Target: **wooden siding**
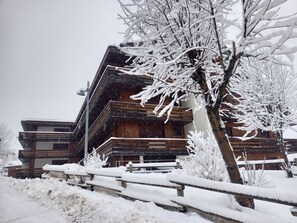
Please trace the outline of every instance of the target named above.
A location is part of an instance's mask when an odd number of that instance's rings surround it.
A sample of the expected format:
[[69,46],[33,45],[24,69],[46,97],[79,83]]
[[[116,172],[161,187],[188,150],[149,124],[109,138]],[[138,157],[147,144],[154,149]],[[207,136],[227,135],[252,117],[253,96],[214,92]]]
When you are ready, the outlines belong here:
[[187,155],[186,144],[187,139],[161,139],[139,138],[117,138],[115,137],[108,140],[97,149],[98,153],[108,155],[110,154],[115,155],[134,155],[157,154],[169,154],[167,155],[173,154],[178,155],[183,154]]
[[[97,107],[95,106],[97,105],[99,100],[100,100],[103,93],[108,91],[112,85],[117,85],[121,86],[124,85],[131,86],[131,83],[133,83],[133,88],[137,87],[135,86],[143,87],[151,80],[147,77],[143,76],[127,75],[123,74],[116,70],[116,68],[112,66],[107,66],[101,76],[97,84],[94,88],[94,89],[91,93],[89,107],[90,105],[90,116],[92,115],[93,109]],[[79,126],[83,126],[85,122],[85,104],[84,104],[81,109],[77,118],[76,123],[76,127],[74,131],[76,135],[79,131]]]
[[19,139],[20,141],[24,140],[28,140],[47,141],[58,141],[69,142],[72,138],[73,140],[73,133],[71,132],[49,132],[31,131],[26,131],[24,132],[19,132]]
[[[110,101],[103,110],[93,123],[89,128],[89,138],[90,140],[103,128],[107,121],[111,119],[118,120],[122,119],[127,120],[135,120],[133,121],[142,120],[151,120],[165,121],[166,117],[162,117],[158,118],[153,112],[155,105],[147,104],[144,108],[138,103],[124,102],[114,101]],[[187,110],[187,108],[175,107],[172,111],[169,121],[177,121],[185,123],[190,123],[192,120],[192,112]],[[84,143],[84,135],[79,141],[77,146],[77,150],[82,150]]]
[[[276,138],[254,138],[249,140],[243,141],[237,138],[230,138],[230,141],[234,151],[236,157],[241,156],[243,152],[247,152],[248,158],[250,160],[258,160],[269,159],[282,158],[280,153],[279,150],[278,143]],[[297,151],[297,140],[293,139],[285,139],[284,142],[289,152],[292,152]]]
[[19,157],[20,159],[29,158],[68,158],[69,156],[69,151],[67,150],[57,151],[59,150],[19,150]]
[[138,138],[139,136],[139,126],[137,122],[130,122],[122,121],[117,127],[115,131],[115,137],[121,137],[134,138]]

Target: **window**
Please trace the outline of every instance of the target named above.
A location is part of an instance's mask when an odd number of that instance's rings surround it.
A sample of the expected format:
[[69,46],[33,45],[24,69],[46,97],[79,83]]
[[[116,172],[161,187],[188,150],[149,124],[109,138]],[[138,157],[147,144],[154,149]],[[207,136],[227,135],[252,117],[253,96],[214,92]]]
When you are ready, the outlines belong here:
[[181,136],[182,135],[181,126],[180,126],[177,124],[173,124],[173,135],[176,136]]
[[54,143],[53,146],[53,150],[68,150],[69,146],[69,144],[65,144],[65,143],[62,144],[58,143]]

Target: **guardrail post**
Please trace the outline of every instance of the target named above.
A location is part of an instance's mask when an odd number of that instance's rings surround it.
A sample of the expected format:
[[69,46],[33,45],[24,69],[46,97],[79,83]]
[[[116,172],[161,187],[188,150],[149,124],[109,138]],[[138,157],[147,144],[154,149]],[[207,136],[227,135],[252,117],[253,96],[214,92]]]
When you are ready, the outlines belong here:
[[69,181],[67,180],[71,177],[69,175],[64,173],[65,179],[65,181]]
[[129,172],[132,173],[133,169],[133,164],[130,160],[128,164],[129,164],[129,168],[128,166],[129,169]]
[[176,169],[181,169],[180,160],[178,159],[176,159]]
[[127,186],[127,182],[125,181],[121,181],[121,186],[124,188],[128,187]]
[[185,186],[181,184],[179,188],[177,188],[177,196],[184,197],[184,192]]

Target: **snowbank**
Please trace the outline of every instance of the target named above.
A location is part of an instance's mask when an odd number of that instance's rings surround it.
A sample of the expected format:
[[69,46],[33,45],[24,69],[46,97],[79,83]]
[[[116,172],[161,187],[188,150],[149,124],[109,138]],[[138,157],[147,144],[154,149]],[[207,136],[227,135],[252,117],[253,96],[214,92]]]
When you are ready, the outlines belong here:
[[138,201],[134,202],[128,201],[118,197],[114,197],[104,193],[93,192],[75,187],[69,186],[64,182],[60,182],[55,179],[44,179],[20,180],[9,178],[2,178],[1,180],[6,181],[6,183],[27,195],[32,200],[53,211],[67,219],[67,223],[73,222],[82,223],[82,222],[95,223],[99,222],[102,223],[143,223],[147,222],[164,223],[197,223],[207,223],[210,222],[193,213],[186,214],[175,212],[171,212],[158,207],[152,203],[145,203]]

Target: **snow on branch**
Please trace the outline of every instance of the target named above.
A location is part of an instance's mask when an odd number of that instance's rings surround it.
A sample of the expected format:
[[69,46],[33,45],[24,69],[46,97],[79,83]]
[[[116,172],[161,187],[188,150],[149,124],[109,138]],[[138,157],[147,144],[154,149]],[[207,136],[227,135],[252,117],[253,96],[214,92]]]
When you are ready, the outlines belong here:
[[[224,18],[223,13],[234,1],[219,1],[215,4],[210,5],[207,1],[191,1],[185,0],[179,1],[157,0],[150,0],[148,1],[132,1],[132,4],[127,4],[121,3],[124,14],[120,16],[128,27],[125,34],[126,42],[133,42],[132,46],[128,44],[121,49],[127,53],[136,56],[133,62],[134,68],[128,73],[143,74],[151,74],[153,80],[151,85],[143,89],[143,91],[132,98],[139,101],[143,104],[151,98],[158,96],[160,97],[160,105],[154,110],[161,115],[167,112],[169,114],[173,106],[188,98],[188,93],[201,94],[202,92],[193,75],[199,69],[206,73],[205,79],[211,82],[223,79],[222,72],[222,68],[214,58],[219,58],[223,53],[219,46],[218,48],[218,42],[223,47],[224,28],[230,25]],[[212,93],[211,100],[216,101],[216,88],[220,85],[214,85],[207,90]],[[163,107],[166,98],[173,102]]]
[[[132,98],[139,101],[143,104],[153,97],[160,97],[160,104],[154,111],[161,114],[167,113],[169,115],[173,105],[179,104],[183,100],[187,99],[189,93],[196,95],[204,95],[206,104],[213,106],[221,101],[223,89],[219,90],[223,85],[236,71],[238,62],[243,57],[255,57],[260,60],[269,59],[283,63],[280,59],[275,59],[274,55],[290,55],[297,51],[297,47],[287,47],[287,41],[297,37],[296,27],[297,15],[279,16],[279,10],[285,0],[242,0],[242,23],[231,19],[228,15],[233,12],[236,0],[199,1],[182,0],[178,1],[168,0],[140,0],[129,3],[120,2],[123,12],[120,17],[128,27],[125,33],[125,43],[130,43],[123,45],[122,50],[129,54],[134,56],[133,67],[128,74],[143,75],[148,75],[153,79],[152,83],[141,92]],[[233,42],[227,38],[226,31],[233,27],[241,29],[241,35]],[[166,98],[173,102],[164,109],[163,105]]]
[[297,36],[296,30],[297,22],[297,18],[296,13],[291,15],[281,16],[279,14],[279,10],[281,6],[287,0],[266,0],[262,1],[246,0],[242,0],[243,4],[243,19],[242,32],[240,44],[244,49],[245,54],[249,55],[253,55],[259,59],[265,59],[274,54],[274,53],[291,54],[297,50],[295,47],[293,52],[289,47],[285,47],[289,39],[295,39]]
[[297,85],[297,81],[296,76],[290,67],[275,64],[265,61],[258,61],[250,58],[246,63],[242,63],[239,69],[239,73],[233,77],[230,92],[237,102],[229,105],[233,108],[233,115],[242,125],[241,129],[250,132],[257,129],[274,132],[281,131],[289,127],[291,124],[296,122],[297,114],[297,103],[296,99]]

